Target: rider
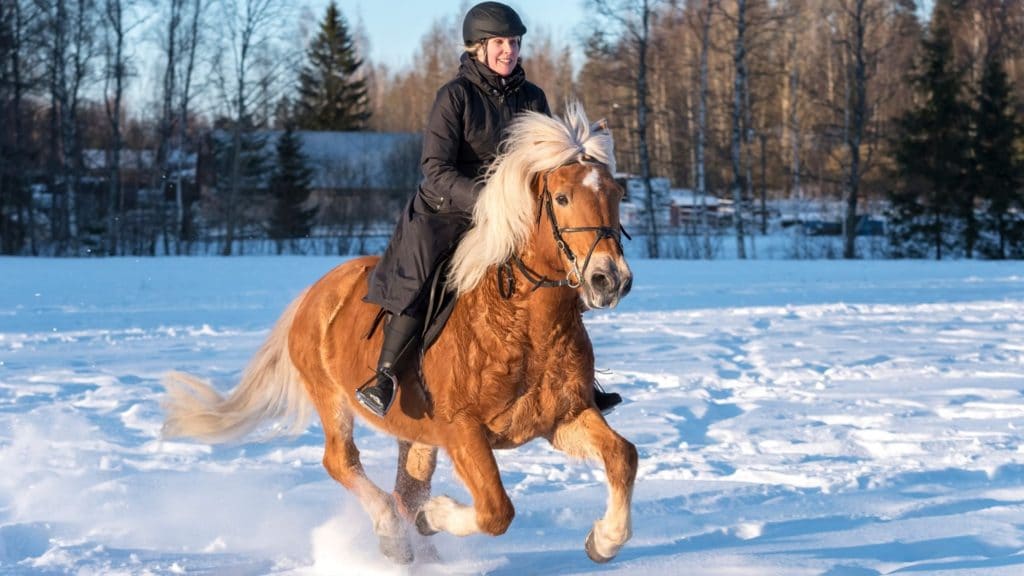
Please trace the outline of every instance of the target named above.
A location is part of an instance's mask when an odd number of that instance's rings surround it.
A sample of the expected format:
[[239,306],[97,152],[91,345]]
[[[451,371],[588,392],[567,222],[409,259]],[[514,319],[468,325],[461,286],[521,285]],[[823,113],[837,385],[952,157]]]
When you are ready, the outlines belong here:
[[[551,115],[544,91],[526,80],[519,56],[521,39],[527,30],[517,13],[505,4],[487,1],[473,6],[466,15],[463,24],[464,53],[456,77],[438,90],[424,133],[421,158],[422,180],[418,189],[406,206],[384,254],[370,277],[366,301],[379,305],[391,314],[384,328],[384,339],[373,384],[364,386],[356,393],[360,402],[382,418],[391,406],[397,384],[395,365],[407,348],[413,347],[421,331],[426,307],[424,288],[439,262],[452,252],[462,235],[470,227],[472,209],[482,185],[480,178],[494,158],[505,129],[516,114],[527,110]],[[619,395],[595,389],[595,401],[603,412],[621,402]]]

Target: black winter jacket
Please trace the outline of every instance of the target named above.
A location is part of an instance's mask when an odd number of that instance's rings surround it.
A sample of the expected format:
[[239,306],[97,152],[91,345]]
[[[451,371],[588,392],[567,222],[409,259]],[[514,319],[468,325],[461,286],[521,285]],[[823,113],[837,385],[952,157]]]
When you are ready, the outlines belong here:
[[421,161],[423,176],[418,192],[426,205],[438,212],[470,212],[482,185],[479,180],[495,156],[505,130],[514,116],[527,110],[551,114],[543,90],[526,80],[524,70],[518,66],[508,78],[501,77],[466,52],[462,57],[457,77],[438,91],[424,134]]
[[377,304],[393,313],[420,314],[423,309],[423,289],[439,262],[452,252],[469,225],[471,212],[482,184],[480,178],[495,157],[497,149],[511,120],[518,114],[527,110],[550,114],[546,97],[539,87],[526,81],[523,69],[518,66],[509,77],[503,78],[467,54],[463,55],[458,76],[439,90],[424,133],[421,163],[423,178],[417,192],[405,208],[385,252],[370,278],[366,301]]

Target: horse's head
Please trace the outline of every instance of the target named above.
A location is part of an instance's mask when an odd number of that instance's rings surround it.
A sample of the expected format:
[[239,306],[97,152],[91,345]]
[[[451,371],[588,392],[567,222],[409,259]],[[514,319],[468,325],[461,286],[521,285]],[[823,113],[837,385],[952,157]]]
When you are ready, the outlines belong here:
[[[544,255],[552,268],[565,270],[565,277],[570,286],[578,288],[582,300],[588,308],[612,308],[630,291],[632,284],[632,274],[622,252],[619,206],[623,196],[623,189],[613,178],[608,166],[581,155],[578,159],[546,173],[538,179],[538,198],[542,211],[540,227],[535,243],[537,255]],[[551,235],[545,234],[545,223],[550,226]]]
[[498,266],[507,280],[518,269],[519,275],[535,286],[567,286],[577,290],[583,303],[590,308],[614,307],[632,286],[632,275],[623,255],[620,236],[619,207],[623,191],[613,178],[615,160],[611,135],[603,121],[591,124],[578,103],[569,103],[563,120],[536,113],[526,113],[515,120],[509,128],[499,156],[492,164],[474,210],[474,224],[459,245],[452,262],[449,285],[461,294],[477,286],[488,270]]

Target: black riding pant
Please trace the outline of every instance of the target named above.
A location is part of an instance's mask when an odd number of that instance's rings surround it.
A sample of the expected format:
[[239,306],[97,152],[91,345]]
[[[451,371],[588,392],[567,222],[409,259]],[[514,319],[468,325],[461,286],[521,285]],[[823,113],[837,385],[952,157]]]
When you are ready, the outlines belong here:
[[469,227],[470,215],[460,212],[433,212],[421,199],[417,192],[404,209],[386,250],[369,279],[366,301],[379,305],[391,313],[418,316],[423,313],[426,297],[424,288],[428,283],[439,262],[453,252],[458,242]]

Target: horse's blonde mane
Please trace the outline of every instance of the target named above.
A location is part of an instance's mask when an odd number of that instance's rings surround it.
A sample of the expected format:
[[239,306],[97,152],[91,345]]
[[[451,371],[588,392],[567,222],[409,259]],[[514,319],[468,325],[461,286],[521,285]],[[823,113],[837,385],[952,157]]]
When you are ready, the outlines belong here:
[[453,257],[448,282],[449,289],[462,294],[474,288],[490,268],[504,262],[520,249],[529,236],[536,214],[536,207],[530,185],[535,176],[586,156],[603,164],[613,173],[615,169],[612,135],[602,123],[590,124],[582,107],[578,102],[568,102],[564,118],[558,119],[534,112],[526,112],[513,121],[496,157],[485,177],[485,184],[474,206],[472,226],[461,241]]

